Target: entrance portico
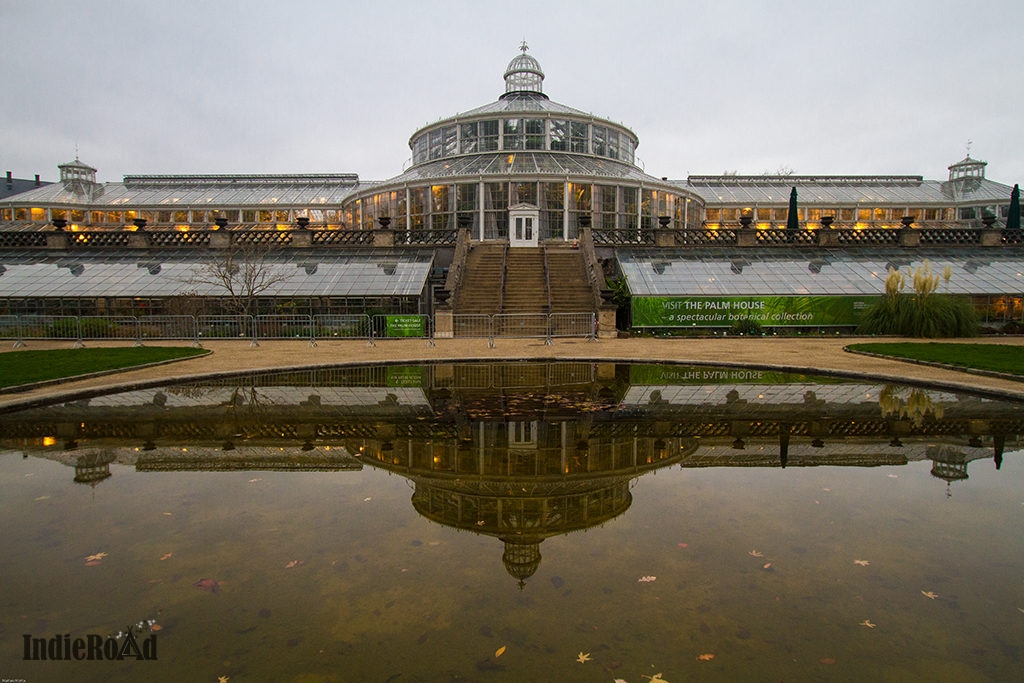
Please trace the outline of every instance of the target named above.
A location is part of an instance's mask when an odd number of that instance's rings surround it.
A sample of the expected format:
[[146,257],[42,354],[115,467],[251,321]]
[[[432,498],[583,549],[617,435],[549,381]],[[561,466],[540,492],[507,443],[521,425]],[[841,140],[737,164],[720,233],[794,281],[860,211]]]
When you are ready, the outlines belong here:
[[520,203],[509,207],[509,247],[538,247],[539,211],[538,207],[530,204]]

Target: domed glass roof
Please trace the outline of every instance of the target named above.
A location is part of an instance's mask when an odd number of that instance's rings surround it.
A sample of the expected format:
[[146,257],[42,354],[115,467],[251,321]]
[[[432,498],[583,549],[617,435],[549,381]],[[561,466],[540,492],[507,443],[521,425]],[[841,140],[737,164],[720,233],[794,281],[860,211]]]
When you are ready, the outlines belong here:
[[526,92],[539,94],[543,94],[543,85],[544,74],[538,61],[527,53],[528,48],[524,40],[520,47],[522,54],[517,56],[510,61],[504,75],[506,87],[505,94]]

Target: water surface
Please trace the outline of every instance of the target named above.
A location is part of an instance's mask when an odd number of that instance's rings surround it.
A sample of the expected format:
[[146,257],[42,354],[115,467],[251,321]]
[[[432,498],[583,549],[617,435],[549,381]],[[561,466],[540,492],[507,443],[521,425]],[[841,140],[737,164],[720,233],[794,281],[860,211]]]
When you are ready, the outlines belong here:
[[[1019,437],[1024,407],[936,390],[759,372],[664,366],[517,363],[348,369],[254,376],[111,395],[0,416],[0,513],[5,521],[0,570],[0,675],[31,680],[211,680],[380,681],[663,680],[1006,680],[1017,677],[1024,653],[1024,479]],[[23,661],[23,637],[115,635],[141,623],[138,640],[156,635],[157,661]]]

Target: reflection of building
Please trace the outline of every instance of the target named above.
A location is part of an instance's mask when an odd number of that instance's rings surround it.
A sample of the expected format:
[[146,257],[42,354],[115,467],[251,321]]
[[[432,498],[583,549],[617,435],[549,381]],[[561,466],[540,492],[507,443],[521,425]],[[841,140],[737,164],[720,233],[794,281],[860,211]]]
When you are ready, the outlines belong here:
[[[126,176],[122,182],[98,183],[95,169],[78,159],[59,165],[61,181],[8,197],[0,206],[0,249],[6,249],[0,275],[0,313],[102,315],[182,313],[172,296],[186,290],[181,281],[212,252],[255,246],[267,247],[272,265],[288,275],[262,295],[257,312],[270,313],[287,303],[290,311],[311,315],[372,311],[433,313],[436,302],[452,297],[456,312],[472,312],[459,296],[486,268],[468,254],[489,243],[528,251],[551,247],[550,258],[536,258],[504,286],[510,295],[525,288],[536,303],[566,291],[559,285],[582,278],[581,288],[562,303],[575,313],[598,310],[603,267],[623,273],[634,296],[872,296],[880,294],[887,264],[918,266],[924,259],[969,275],[951,280],[952,291],[973,296],[992,322],[1022,319],[1020,232],[1002,231],[1009,213],[1011,187],[985,178],[986,162],[968,157],[949,166],[946,180],[927,180],[920,176],[695,175],[681,181],[646,173],[637,155],[639,136],[624,125],[551,100],[543,90],[544,71],[525,45],[504,71],[504,92],[494,101],[442,119],[411,133],[409,167],[388,181],[361,181],[356,174]],[[799,190],[798,231],[787,230],[790,188]],[[196,292],[214,307],[224,295],[217,287],[204,286]],[[691,320],[661,319],[654,326],[690,326]],[[694,326],[729,326],[698,316]],[[499,248],[496,258],[513,261]]]
[[[966,461],[993,456],[999,465],[1007,441],[1024,432],[1024,406],[943,391],[901,388],[885,384],[794,376],[759,370],[681,366],[574,363],[446,363],[425,366],[328,368],[240,376],[90,398],[0,415],[0,445],[55,459],[74,467],[84,455],[146,470],[203,469],[346,469],[360,464],[347,453],[410,476],[422,489],[415,502],[426,514],[461,528],[476,527],[486,509],[495,534],[512,534],[511,506],[495,502],[520,478],[517,519],[535,518],[554,523],[542,499],[563,496],[560,510],[586,505],[595,519],[628,503],[626,492],[615,490],[616,483],[669,461],[688,467],[731,466],[896,465],[933,458],[929,448],[944,444],[967,453]],[[97,477],[110,469],[98,460],[81,460],[81,478]],[[455,517],[438,505],[451,495],[464,499],[462,511]],[[587,497],[598,490],[602,500]]]
[[585,422],[566,419],[556,421],[521,420],[535,415],[512,414],[507,422],[483,421],[476,424],[468,439],[427,440],[405,439],[391,443],[390,449],[365,449],[362,461],[409,478],[415,485],[412,501],[420,515],[443,525],[499,538],[504,544],[503,561],[508,572],[522,583],[535,572],[541,560],[540,543],[546,538],[599,525],[625,512],[631,503],[630,484],[637,476],[674,463],[697,446],[694,439],[671,439],[669,444],[652,436],[625,435],[603,439],[589,438]]

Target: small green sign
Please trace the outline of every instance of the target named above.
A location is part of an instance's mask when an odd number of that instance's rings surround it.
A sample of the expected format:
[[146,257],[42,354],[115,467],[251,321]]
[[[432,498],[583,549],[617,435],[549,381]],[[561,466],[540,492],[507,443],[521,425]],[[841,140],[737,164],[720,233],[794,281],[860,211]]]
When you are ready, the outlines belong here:
[[386,315],[386,337],[425,337],[425,327],[424,316],[420,315]]
[[702,297],[638,296],[632,299],[633,327],[729,327],[739,321],[750,319],[765,327],[856,326],[864,310],[879,297],[872,296],[754,296]]

